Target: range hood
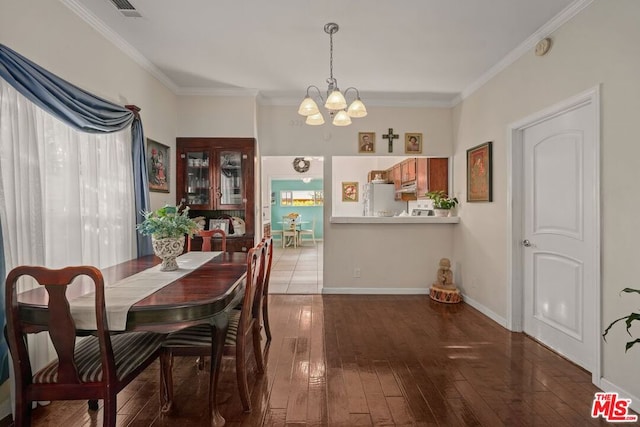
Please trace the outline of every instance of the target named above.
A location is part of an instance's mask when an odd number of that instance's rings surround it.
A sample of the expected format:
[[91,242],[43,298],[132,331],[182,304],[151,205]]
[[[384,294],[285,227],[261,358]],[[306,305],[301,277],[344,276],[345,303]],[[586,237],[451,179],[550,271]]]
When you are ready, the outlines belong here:
[[415,181],[413,182],[403,184],[401,188],[395,192],[398,193],[416,193],[417,189],[416,183]]

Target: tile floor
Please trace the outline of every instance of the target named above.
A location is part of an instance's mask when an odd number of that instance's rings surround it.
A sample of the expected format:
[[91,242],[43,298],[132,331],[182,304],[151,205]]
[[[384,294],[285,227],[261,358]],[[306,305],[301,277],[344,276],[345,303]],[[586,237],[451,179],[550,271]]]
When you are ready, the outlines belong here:
[[274,252],[273,256],[269,287],[269,294],[316,294],[321,293],[323,281],[323,245],[321,241],[316,241],[315,246],[312,242],[304,241],[303,245],[296,248],[290,247],[282,248],[282,242],[278,239],[274,239]]

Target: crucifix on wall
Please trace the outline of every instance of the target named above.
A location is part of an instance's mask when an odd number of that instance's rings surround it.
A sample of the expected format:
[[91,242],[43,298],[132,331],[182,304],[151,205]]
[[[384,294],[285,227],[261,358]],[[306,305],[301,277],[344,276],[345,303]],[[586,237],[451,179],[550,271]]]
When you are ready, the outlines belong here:
[[388,134],[381,135],[383,139],[388,139],[388,152],[391,153],[393,152],[393,140],[399,138],[399,135],[393,133],[393,128],[389,128],[388,130]]

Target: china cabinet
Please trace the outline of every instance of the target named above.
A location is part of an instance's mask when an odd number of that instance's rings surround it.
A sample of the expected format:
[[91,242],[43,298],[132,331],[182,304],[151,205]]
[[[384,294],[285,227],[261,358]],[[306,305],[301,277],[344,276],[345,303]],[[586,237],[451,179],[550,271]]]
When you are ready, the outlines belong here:
[[[182,137],[177,139],[176,171],[177,175],[176,183],[177,203],[190,207],[192,216],[204,216],[209,224],[208,219],[237,217],[244,221],[246,233],[242,236],[230,234],[227,239],[227,248],[231,251],[245,251],[253,246],[254,234],[254,180],[255,140],[251,138]],[[198,248],[198,242],[194,240],[194,246]],[[214,239],[214,251],[216,246]]]

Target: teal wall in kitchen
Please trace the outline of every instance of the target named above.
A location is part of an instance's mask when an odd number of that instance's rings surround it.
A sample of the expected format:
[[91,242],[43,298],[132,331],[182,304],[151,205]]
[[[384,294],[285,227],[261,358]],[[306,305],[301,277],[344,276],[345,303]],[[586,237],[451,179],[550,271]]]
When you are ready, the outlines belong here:
[[282,217],[292,212],[296,212],[301,215],[303,221],[309,221],[309,224],[303,224],[303,228],[310,228],[312,219],[315,218],[315,235],[316,239],[323,239],[323,212],[324,206],[281,206],[280,191],[304,190],[308,191],[323,190],[323,179],[313,179],[308,183],[299,180],[272,180],[271,184],[272,192],[271,218],[272,222],[272,229],[276,230],[282,229],[282,225],[277,221],[281,221]]

